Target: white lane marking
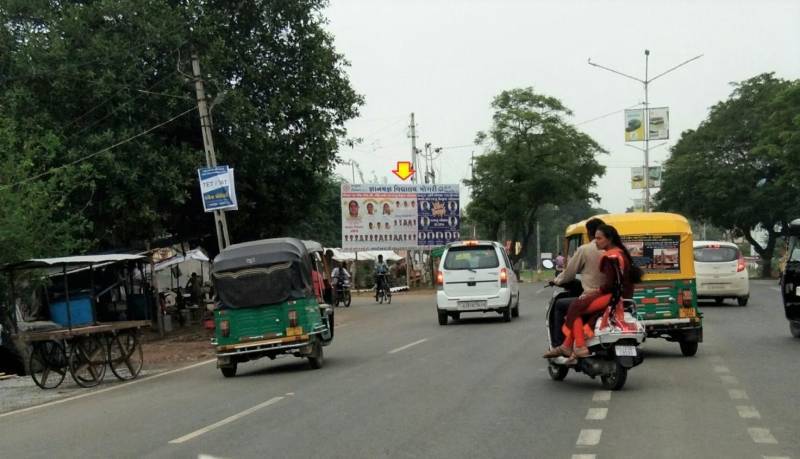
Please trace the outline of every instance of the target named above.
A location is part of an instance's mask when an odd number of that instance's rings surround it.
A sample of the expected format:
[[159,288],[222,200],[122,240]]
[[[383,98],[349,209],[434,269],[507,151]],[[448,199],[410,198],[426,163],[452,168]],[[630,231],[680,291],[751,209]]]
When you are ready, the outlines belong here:
[[0,418],[13,415],[20,414],[80,399],[128,387],[132,385],[153,380],[162,377],[191,369],[211,363],[216,362],[216,358],[171,370],[123,383],[120,383],[114,386],[85,393],[45,403],[0,414]]
[[762,456],[763,459],[792,459],[788,456]]
[[608,408],[602,407],[604,408],[589,408],[589,409],[585,418],[587,420],[603,420],[607,418]]
[[573,454],[571,457],[571,459],[596,459],[596,455],[594,454]]
[[429,339],[425,338],[419,340],[389,351],[388,354],[393,354],[399,352],[400,352],[409,348],[427,341]]
[[610,401],[612,392],[610,391],[595,391],[595,392],[592,399],[594,402],[605,401]]
[[601,437],[602,433],[602,429],[582,429],[576,442],[576,446],[594,446],[599,444]]
[[732,385],[736,385],[739,384],[739,380],[735,376],[729,375],[721,375],[720,377],[723,383]]
[[714,364],[713,369],[716,373],[730,373],[730,371],[728,367],[721,365],[715,365]]
[[761,417],[759,412],[752,406],[746,406],[740,405],[736,407],[738,413],[741,418],[750,419],[760,419]]
[[213,430],[242,418],[258,410],[266,407],[284,399],[284,396],[278,396],[261,403],[239,413],[235,414],[215,423],[197,430],[178,438],[169,441],[170,444],[179,444],[188,441]]
[[782,288],[773,286],[771,287],[770,288],[776,291],[781,292],[781,289]]
[[776,444],[778,443],[774,436],[770,433],[769,429],[765,428],[747,428],[748,432],[755,443],[772,444]]
[[728,392],[731,399],[736,400],[744,400],[749,399],[748,395],[747,395],[746,391],[739,389],[729,389]]
[[205,454],[199,454],[198,457],[198,459],[226,459],[222,457]]

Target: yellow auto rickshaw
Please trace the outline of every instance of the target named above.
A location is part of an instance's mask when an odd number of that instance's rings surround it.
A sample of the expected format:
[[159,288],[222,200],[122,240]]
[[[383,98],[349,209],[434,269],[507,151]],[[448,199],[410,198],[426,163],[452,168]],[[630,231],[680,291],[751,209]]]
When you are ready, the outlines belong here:
[[[687,219],[679,214],[657,213],[630,213],[598,215],[600,219],[616,228],[634,261],[644,272],[643,281],[635,287],[634,299],[637,304],[638,319],[644,324],[648,337],[660,338],[679,343],[682,355],[691,356],[696,354],[699,343],[703,341],[702,324],[702,315],[698,309],[694,266],[692,230]],[[565,232],[564,251],[569,257],[582,244],[590,241],[585,227],[586,220],[569,226]]]

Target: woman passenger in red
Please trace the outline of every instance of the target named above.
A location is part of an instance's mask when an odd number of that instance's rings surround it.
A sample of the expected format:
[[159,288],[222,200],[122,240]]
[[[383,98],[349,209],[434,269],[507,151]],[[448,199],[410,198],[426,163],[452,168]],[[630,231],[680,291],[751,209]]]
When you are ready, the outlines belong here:
[[589,356],[589,351],[585,344],[584,325],[584,317],[594,315],[605,310],[612,300],[620,272],[622,273],[620,298],[632,298],[635,283],[641,282],[642,271],[634,265],[631,257],[627,249],[622,242],[618,232],[612,225],[602,225],[596,230],[595,241],[599,249],[606,251],[601,260],[601,270],[605,275],[605,282],[600,288],[600,296],[588,296],[585,301],[577,300],[570,305],[562,331],[565,336],[564,342],[544,355],[545,358],[553,358],[563,355],[568,357],[572,360]]

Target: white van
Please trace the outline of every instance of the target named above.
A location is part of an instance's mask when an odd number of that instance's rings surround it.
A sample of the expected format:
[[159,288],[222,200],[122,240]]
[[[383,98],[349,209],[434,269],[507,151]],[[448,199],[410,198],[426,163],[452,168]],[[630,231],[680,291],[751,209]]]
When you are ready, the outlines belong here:
[[461,313],[486,312],[493,311],[501,314],[506,322],[519,315],[519,287],[517,278],[504,248],[498,242],[484,241],[461,241],[447,245],[442,256],[436,278],[437,288],[437,312],[439,324],[446,325],[449,317],[459,320]]

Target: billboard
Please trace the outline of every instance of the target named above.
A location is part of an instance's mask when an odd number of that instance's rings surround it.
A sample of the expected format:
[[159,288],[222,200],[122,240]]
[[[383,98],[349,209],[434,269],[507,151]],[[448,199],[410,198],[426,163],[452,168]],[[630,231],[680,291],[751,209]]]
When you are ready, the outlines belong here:
[[[668,107],[659,107],[655,108],[650,108],[648,120],[649,128],[648,133],[648,140],[665,140],[669,138],[669,111]],[[625,111],[625,142],[645,141],[645,130],[644,109],[629,109]]]
[[675,273],[680,272],[680,236],[676,235],[651,235],[627,236],[621,237],[623,243],[628,250],[635,264],[641,268],[647,273]]
[[459,185],[442,185],[402,184],[388,185],[343,183],[341,189],[342,223],[342,248],[346,250],[390,250],[421,249],[441,246],[460,239],[460,212]]
[[[644,167],[633,167],[631,170],[631,183],[632,189],[644,189],[645,187]],[[661,188],[661,166],[651,166],[649,169],[649,188]]]
[[198,169],[198,174],[203,204],[205,212],[209,212],[227,210],[234,210],[238,209],[238,205],[236,197],[234,175],[234,169],[224,166],[216,166],[214,167],[202,168]]

